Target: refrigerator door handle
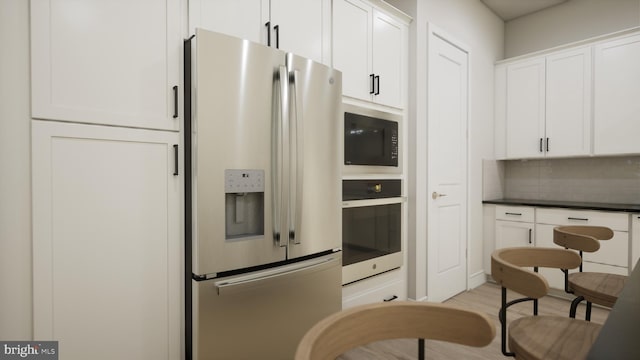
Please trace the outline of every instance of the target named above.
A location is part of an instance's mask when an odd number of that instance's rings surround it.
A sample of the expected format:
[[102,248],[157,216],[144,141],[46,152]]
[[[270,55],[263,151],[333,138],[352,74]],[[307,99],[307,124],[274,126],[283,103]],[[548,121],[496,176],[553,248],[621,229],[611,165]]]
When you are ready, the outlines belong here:
[[334,265],[334,263],[340,259],[332,255],[330,256],[311,260],[271,270],[263,271],[255,274],[251,274],[233,279],[214,282],[218,295],[230,295],[239,291],[245,291],[249,288],[256,286],[262,286],[269,285],[265,282],[272,281],[282,281],[291,276],[297,276],[304,272],[317,271],[325,269]]
[[275,116],[274,123],[274,130],[272,158],[272,172],[273,200],[272,204],[273,214],[273,222],[274,240],[278,246],[283,247],[287,246],[288,240],[286,235],[288,228],[288,222],[287,211],[289,199],[288,192],[288,184],[289,180],[287,175],[289,172],[288,162],[289,152],[289,142],[282,140],[288,139],[289,123],[289,88],[288,72],[286,66],[282,65],[278,68],[279,73],[280,113]]
[[290,221],[289,241],[293,240],[294,244],[300,244],[301,232],[303,182],[304,150],[303,116],[301,96],[298,92],[299,86],[298,87],[299,71],[295,70],[291,72],[291,80],[292,90],[291,94],[292,114],[295,118],[291,121],[290,125],[292,130],[291,136],[292,142],[292,148],[290,162],[292,168],[291,175],[291,181]]

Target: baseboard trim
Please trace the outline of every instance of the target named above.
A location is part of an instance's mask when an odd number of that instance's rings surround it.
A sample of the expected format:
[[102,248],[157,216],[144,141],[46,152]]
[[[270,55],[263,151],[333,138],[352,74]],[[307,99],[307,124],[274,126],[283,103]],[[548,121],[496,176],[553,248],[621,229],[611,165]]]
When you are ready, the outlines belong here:
[[470,290],[476,288],[480,286],[486,282],[486,276],[483,270],[480,271],[470,275],[468,279],[468,290]]

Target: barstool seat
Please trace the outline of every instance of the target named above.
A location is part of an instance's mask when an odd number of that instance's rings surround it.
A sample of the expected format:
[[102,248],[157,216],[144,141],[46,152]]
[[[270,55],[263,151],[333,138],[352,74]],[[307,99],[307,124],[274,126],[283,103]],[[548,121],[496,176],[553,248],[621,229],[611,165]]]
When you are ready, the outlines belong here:
[[[585,320],[590,321],[592,303],[611,308],[615,303],[626,281],[626,276],[594,272],[583,272],[581,263],[578,273],[569,274],[568,270],[564,269],[565,279],[565,291],[576,296],[572,302],[570,308],[569,316],[573,318],[576,316],[577,306],[585,299],[587,303],[585,315]],[[614,236],[614,231],[606,226],[559,226],[554,228],[554,243],[567,249],[578,250],[582,260],[583,252],[596,252],[600,247],[600,241],[611,240]]]
[[569,288],[576,294],[583,296],[586,301],[608,307],[613,307],[626,281],[627,276],[605,273],[583,272],[569,274]]
[[516,358],[525,360],[554,359],[558,360],[563,359],[572,360],[585,358],[601,329],[601,325],[581,320],[555,316],[535,316],[520,318],[512,321],[509,326],[509,347],[516,354]]

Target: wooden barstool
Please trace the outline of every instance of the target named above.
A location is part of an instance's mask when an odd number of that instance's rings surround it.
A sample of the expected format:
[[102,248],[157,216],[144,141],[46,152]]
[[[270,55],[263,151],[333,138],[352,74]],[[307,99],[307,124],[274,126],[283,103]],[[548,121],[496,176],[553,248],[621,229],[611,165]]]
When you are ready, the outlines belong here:
[[298,345],[295,360],[324,360],[333,359],[350,349],[376,341],[388,339],[411,338],[440,340],[469,346],[482,347],[490,344],[495,336],[495,326],[486,314],[445,304],[421,302],[393,302],[362,305],[335,313],[325,318],[312,327],[304,336]]
[[[601,325],[585,321],[556,316],[538,316],[538,299],[546,295],[549,289],[546,279],[537,272],[539,267],[563,269],[571,269],[579,267],[581,260],[578,254],[568,249],[519,247],[520,248],[503,248],[494,251],[491,258],[492,277],[502,288],[502,297],[499,318],[501,325],[501,351],[506,356],[513,356],[519,359],[563,359],[572,360],[585,358],[601,329]],[[507,310],[510,306],[525,301],[533,301],[533,316],[526,316],[512,321],[508,326],[508,350],[507,346]],[[526,297],[507,302],[507,288]]]
[[565,292],[577,295],[570,307],[570,317],[575,318],[577,307],[582,301],[587,300],[585,319],[590,322],[592,303],[611,308],[615,303],[628,277],[622,275],[594,272],[582,272],[582,258],[583,252],[596,252],[600,247],[600,241],[612,239],[614,233],[610,228],[598,226],[559,226],[554,228],[554,243],[565,248],[579,251],[581,261],[579,272],[569,274],[568,269],[562,269],[565,275]]

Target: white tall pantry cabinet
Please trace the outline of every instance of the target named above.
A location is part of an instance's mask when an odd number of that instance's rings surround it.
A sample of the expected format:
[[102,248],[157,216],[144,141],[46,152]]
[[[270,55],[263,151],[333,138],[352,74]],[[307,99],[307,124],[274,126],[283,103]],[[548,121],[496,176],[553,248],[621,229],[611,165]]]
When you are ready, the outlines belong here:
[[34,120],[32,124],[34,333],[35,340],[59,340],[60,357],[66,359],[164,359],[168,360],[181,358],[182,245],[180,241],[180,182],[175,174],[174,145],[177,141],[178,133]]
[[31,12],[32,166],[33,239],[33,318],[34,340],[58,340],[60,356],[65,359],[180,359],[184,357],[183,325],[183,246],[180,214],[182,185],[179,156],[181,114],[180,110],[182,41],[182,0],[103,1],[99,0],[31,0]]

